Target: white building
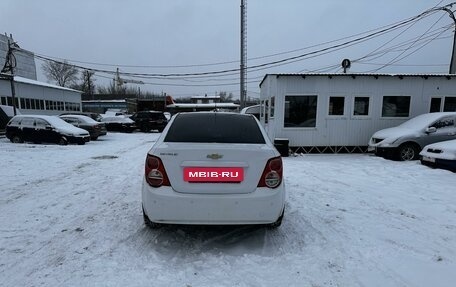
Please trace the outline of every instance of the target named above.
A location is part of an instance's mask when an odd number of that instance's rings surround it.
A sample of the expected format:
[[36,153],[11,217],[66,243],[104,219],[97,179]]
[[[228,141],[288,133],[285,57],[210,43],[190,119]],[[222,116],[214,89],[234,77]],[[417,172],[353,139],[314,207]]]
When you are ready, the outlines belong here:
[[[12,36],[9,36],[0,34],[0,70],[4,67],[8,52],[10,46],[14,47],[13,52],[16,64],[14,71],[14,83],[16,104],[16,108],[20,110],[22,114],[34,114],[57,115],[65,111],[81,111],[81,92],[79,91],[50,84],[37,81],[36,68],[33,52],[22,49],[16,44]],[[11,75],[7,74],[0,74],[0,105],[13,106],[13,101],[11,83]]]
[[[33,114],[58,115],[66,111],[81,111],[81,92],[73,89],[66,88],[21,77],[15,76],[14,79],[16,104],[16,108],[20,110],[22,114]],[[8,77],[0,76],[0,104],[2,105],[13,106],[11,83]]]
[[267,74],[260,84],[261,115],[260,119],[272,141],[277,138],[289,139],[289,146],[298,152],[362,152],[366,151],[368,140],[375,131],[385,128],[395,126],[411,118],[424,113],[443,111],[456,111],[456,75],[399,75],[377,74]]

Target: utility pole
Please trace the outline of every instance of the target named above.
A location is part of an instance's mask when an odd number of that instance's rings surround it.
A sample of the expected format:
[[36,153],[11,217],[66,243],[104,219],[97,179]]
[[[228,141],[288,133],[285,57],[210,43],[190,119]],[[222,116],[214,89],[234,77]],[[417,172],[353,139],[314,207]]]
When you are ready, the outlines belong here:
[[241,0],[241,7],[240,5],[241,13],[241,25],[240,48],[240,54],[241,58],[240,69],[240,107],[241,109],[245,107],[246,91],[246,74],[247,66],[246,68],[247,48],[247,42],[246,19],[247,15],[246,10],[246,0]]
[[3,69],[2,67],[1,73],[10,73],[9,77],[10,81],[11,89],[12,100],[13,110],[14,115],[16,115],[17,114],[16,105],[15,88],[14,81],[14,68],[15,70],[17,64],[16,61],[15,57],[13,53],[13,47],[15,43],[10,41],[9,37],[8,40],[8,51],[5,59],[5,63]]
[[[91,71],[87,70],[86,69],[83,73],[84,81],[84,85],[85,83],[87,85],[87,89],[86,88],[87,93],[91,98],[93,101],[94,99],[94,95],[93,86],[91,78],[93,74]],[[86,87],[83,87],[84,90]]]
[[[455,74],[456,64],[456,19],[454,14],[453,11],[446,7],[443,7],[440,9],[448,13],[450,17],[453,21],[455,25],[454,29],[455,29],[453,37],[453,43],[452,54],[450,63],[449,72],[451,74]],[[451,9],[451,4],[450,7]]]

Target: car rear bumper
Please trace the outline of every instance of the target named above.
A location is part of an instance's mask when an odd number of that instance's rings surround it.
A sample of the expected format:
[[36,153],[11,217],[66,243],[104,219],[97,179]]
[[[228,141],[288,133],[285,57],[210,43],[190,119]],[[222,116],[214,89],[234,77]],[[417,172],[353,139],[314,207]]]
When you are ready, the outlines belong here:
[[145,180],[143,180],[142,195],[142,199],[144,211],[152,222],[174,224],[221,225],[252,224],[267,224],[275,222],[279,217],[283,211],[285,198],[285,188],[283,182],[277,189],[261,188],[257,188],[254,192],[246,194],[187,194],[175,192],[171,187],[166,187],[154,188],[149,186]]
[[103,130],[100,130],[94,133],[94,135],[99,136],[103,136],[107,134],[107,130],[105,129],[101,129]]
[[75,143],[79,144],[89,142],[90,140],[90,136],[79,137],[71,136],[66,136],[67,139],[69,143]]
[[435,168],[439,168],[449,170],[455,172],[456,172],[456,160],[449,160],[436,158],[432,158],[423,156],[421,158],[421,163],[424,165],[429,166]]

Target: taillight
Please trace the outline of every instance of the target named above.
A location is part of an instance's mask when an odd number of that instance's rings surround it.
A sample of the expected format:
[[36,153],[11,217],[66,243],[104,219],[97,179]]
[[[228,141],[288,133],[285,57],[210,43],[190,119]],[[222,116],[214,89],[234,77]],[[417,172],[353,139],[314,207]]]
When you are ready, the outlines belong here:
[[260,180],[258,184],[258,187],[264,187],[275,188],[279,186],[282,180],[283,172],[283,168],[282,161],[281,157],[276,157],[268,160]]
[[155,156],[150,155],[148,154],[146,159],[145,166],[145,177],[148,184],[153,187],[167,186],[171,186],[163,164],[160,158]]

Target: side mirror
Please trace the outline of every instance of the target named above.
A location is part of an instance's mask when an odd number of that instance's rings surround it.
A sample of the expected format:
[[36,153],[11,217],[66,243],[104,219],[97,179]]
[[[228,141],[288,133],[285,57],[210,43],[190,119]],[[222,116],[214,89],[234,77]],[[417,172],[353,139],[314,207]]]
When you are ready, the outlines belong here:
[[433,133],[435,133],[437,131],[436,127],[430,127],[426,128],[425,132],[428,134]]
[[53,130],[53,127],[50,125],[46,125],[45,128],[47,130]]

